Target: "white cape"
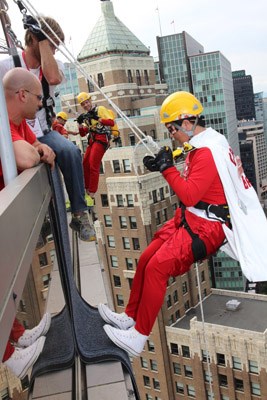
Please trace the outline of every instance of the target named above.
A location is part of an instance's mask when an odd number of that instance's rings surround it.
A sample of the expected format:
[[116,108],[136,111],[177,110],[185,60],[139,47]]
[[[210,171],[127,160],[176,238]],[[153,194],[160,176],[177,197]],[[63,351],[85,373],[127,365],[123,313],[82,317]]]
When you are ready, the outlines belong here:
[[211,128],[207,128],[206,130],[190,139],[190,144],[197,148],[206,147],[211,150],[215,163],[223,185],[231,216],[232,230],[223,225],[228,242],[220,248],[231,257],[239,261],[243,272],[249,281],[267,281],[267,220],[260,203],[257,194],[252,186],[247,187],[244,174],[242,175],[243,179],[239,176],[235,158],[231,149],[225,137]]

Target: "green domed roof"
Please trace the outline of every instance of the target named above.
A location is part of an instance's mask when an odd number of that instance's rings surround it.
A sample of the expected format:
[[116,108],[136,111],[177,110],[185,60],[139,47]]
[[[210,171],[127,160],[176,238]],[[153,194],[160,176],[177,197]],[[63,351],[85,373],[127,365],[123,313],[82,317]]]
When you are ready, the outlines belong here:
[[91,32],[77,58],[80,61],[107,53],[115,53],[122,54],[120,53],[136,54],[140,55],[141,54],[148,55],[150,51],[121,21],[115,16],[112,2],[108,0],[101,1],[102,14]]

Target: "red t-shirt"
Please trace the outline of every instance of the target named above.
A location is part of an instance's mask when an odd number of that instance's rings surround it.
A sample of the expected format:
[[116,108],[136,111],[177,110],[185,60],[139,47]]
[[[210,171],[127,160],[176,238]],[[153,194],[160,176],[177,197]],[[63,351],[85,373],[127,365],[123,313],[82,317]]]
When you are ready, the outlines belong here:
[[59,123],[58,120],[55,120],[52,125],[52,129],[58,132],[62,135],[65,136],[63,135],[68,135],[68,133],[66,129],[65,130],[64,126]]
[[[16,125],[11,121],[9,121],[12,140],[12,142],[18,141],[19,140],[23,140],[31,144],[32,144],[36,141],[36,137],[35,135],[27,124],[25,119],[23,120],[20,125]],[[3,173],[2,169],[1,160],[0,163],[0,189],[1,191],[4,187]]]

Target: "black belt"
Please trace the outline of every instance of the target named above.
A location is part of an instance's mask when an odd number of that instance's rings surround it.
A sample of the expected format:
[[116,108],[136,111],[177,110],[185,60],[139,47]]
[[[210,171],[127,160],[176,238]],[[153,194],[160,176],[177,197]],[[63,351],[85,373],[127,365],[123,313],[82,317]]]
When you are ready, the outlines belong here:
[[205,210],[208,218],[209,218],[209,213],[213,213],[219,219],[226,223],[231,223],[230,217],[229,208],[228,204],[217,205],[211,204],[201,201],[199,201],[194,207],[201,210]]

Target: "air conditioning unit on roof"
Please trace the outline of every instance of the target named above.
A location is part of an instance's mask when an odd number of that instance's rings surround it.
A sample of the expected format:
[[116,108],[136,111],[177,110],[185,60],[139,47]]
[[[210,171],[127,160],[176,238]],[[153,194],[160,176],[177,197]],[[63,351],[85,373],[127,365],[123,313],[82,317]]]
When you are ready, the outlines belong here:
[[241,302],[235,299],[233,299],[226,302],[226,309],[230,311],[235,311],[239,309]]

